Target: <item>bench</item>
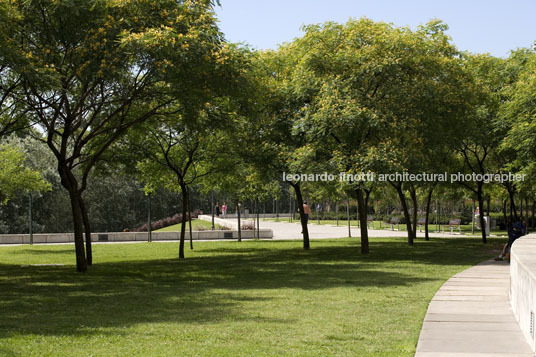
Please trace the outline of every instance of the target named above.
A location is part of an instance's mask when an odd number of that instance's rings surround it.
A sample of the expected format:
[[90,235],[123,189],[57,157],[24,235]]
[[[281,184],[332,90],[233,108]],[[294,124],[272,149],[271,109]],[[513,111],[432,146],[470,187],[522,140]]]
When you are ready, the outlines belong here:
[[448,225],[443,225],[443,231],[444,233],[444,228],[446,227],[450,228],[450,234],[453,234],[453,229],[457,227],[460,234],[461,234],[461,219],[450,219]]
[[394,230],[394,225],[397,225],[397,230],[399,230],[399,225],[400,219],[397,217],[392,217],[389,222],[389,223],[391,226],[391,230]]
[[417,220],[417,224],[419,228],[419,232],[423,231],[420,229],[425,225],[426,221],[426,219],[424,218],[420,218]]

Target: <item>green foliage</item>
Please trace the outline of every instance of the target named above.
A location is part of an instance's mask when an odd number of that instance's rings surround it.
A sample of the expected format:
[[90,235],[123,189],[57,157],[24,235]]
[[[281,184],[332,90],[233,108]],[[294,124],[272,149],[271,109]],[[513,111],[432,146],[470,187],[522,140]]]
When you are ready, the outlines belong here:
[[11,145],[2,144],[0,147],[0,203],[6,203],[15,193],[25,191],[45,191],[50,189],[50,185],[42,176],[39,172],[31,170],[24,165],[26,159],[24,153],[17,148]]
[[[532,178],[536,172],[535,160],[536,158],[536,123],[535,119],[536,115],[536,77],[535,73],[536,69],[536,54],[532,52],[517,51],[512,53],[509,61],[514,63],[519,74],[519,78],[508,87],[508,92],[509,100],[501,108],[509,132],[503,145],[503,149],[515,151],[516,162],[509,161],[509,163],[519,167]],[[532,190],[534,183],[532,182],[532,187],[526,187]]]
[[417,171],[423,169],[423,164],[434,159],[422,160],[429,148],[437,148],[439,143],[448,142],[457,132],[457,124],[465,109],[465,95],[463,83],[466,79],[455,49],[444,32],[445,27],[437,21],[415,31],[364,19],[352,20],[345,24],[329,23],[307,27],[306,35],[290,46],[303,56],[296,69],[295,88],[301,96],[309,99],[301,119],[301,126],[309,129],[317,139],[318,145],[328,145],[332,150],[332,160],[341,171],[358,173],[376,169]]

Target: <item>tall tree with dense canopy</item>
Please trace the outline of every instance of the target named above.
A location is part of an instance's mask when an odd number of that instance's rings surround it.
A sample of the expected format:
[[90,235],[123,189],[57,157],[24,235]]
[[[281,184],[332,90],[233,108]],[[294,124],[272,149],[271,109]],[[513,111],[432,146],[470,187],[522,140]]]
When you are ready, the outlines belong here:
[[[506,133],[498,129],[502,120],[499,116],[499,111],[501,103],[501,92],[504,84],[501,74],[504,68],[504,60],[486,55],[468,55],[465,61],[466,71],[474,77],[474,85],[472,91],[474,98],[471,109],[468,113],[463,123],[463,132],[453,140],[453,146],[458,152],[462,166],[458,172],[483,175],[494,173],[492,154],[497,151]],[[482,242],[487,243],[484,214],[485,189],[486,181],[482,179],[473,181],[457,181],[475,195],[479,206],[480,214],[479,218],[482,229]]]
[[[206,95],[205,83],[218,73],[218,66],[226,60],[221,54],[222,37],[216,26],[211,1],[176,1],[172,0],[123,2],[109,0],[39,1],[21,1],[10,1],[12,9],[7,15],[12,28],[3,38],[5,47],[0,61],[16,79],[20,77],[21,84],[11,97],[25,105],[19,109],[30,117],[44,134],[44,140],[55,155],[62,184],[69,193],[73,217],[77,270],[84,273],[92,259],[89,222],[82,196],[90,171],[106,150],[133,125],[169,111],[170,106],[180,98],[183,105]],[[86,233],[86,250],[83,244],[84,225]]]
[[[351,174],[364,173],[382,168],[407,171],[417,169],[415,162],[420,162],[420,157],[414,157],[413,153],[423,153],[422,137],[432,134],[440,127],[446,136],[452,134],[453,123],[465,104],[458,86],[464,79],[460,64],[456,57],[458,53],[444,33],[447,27],[437,20],[414,31],[364,19],[352,20],[345,24],[330,23],[308,26],[304,37],[292,43],[301,58],[295,71],[296,91],[299,96],[310,99],[302,109],[300,127],[309,129],[317,144],[331,146],[332,158],[341,171]],[[355,192],[358,204],[361,230],[361,250],[365,255],[368,251],[367,212],[363,182],[355,182]],[[414,228],[407,207],[405,207],[409,244],[413,244]],[[404,205],[402,186],[398,183],[393,183]]]
[[[294,49],[294,44],[282,47],[277,51],[268,51],[260,53],[254,62],[253,69],[254,74],[259,80],[259,86],[258,91],[263,95],[255,97],[260,109],[256,116],[256,120],[252,121],[246,125],[247,129],[246,134],[250,135],[250,142],[259,144],[250,150],[250,156],[252,161],[262,173],[264,177],[276,181],[282,178],[283,173],[305,173],[312,169],[308,165],[314,155],[314,150],[310,145],[309,131],[301,125],[300,119],[309,99],[296,93],[293,80],[295,67],[300,58],[300,54]],[[310,246],[309,233],[303,205],[304,199],[302,191],[302,183],[298,180],[288,180],[287,182],[293,189],[296,197],[302,230],[303,242],[303,248],[307,250]]]

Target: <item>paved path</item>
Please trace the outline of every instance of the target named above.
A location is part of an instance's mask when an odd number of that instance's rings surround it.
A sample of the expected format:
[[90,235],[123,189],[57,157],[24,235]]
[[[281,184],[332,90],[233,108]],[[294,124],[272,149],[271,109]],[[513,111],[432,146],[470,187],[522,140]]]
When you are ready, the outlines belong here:
[[533,356],[531,349],[524,337],[512,311],[509,299],[509,265],[504,262],[486,261],[453,276],[440,288],[432,300],[426,314],[417,347],[416,357],[479,356]]
[[[302,239],[301,230],[301,224],[297,221],[290,223],[284,219],[279,222],[268,220],[265,221],[260,219],[260,229],[272,229],[274,235],[272,239]],[[320,225],[312,223],[308,224],[309,232],[310,239],[333,238],[339,238],[348,237],[348,226],[342,220],[340,226],[332,225]],[[369,237],[407,237],[407,231],[375,230],[369,229]],[[229,218],[225,219],[216,218],[215,223],[222,224],[235,228],[238,226],[236,218]],[[430,235],[434,237],[465,237],[459,234],[439,233],[431,232]],[[351,237],[360,237],[360,230],[356,227],[352,225],[351,232]],[[210,220],[210,215],[199,218]],[[416,234],[419,237],[424,237],[424,232]],[[242,219],[242,224],[246,220]]]

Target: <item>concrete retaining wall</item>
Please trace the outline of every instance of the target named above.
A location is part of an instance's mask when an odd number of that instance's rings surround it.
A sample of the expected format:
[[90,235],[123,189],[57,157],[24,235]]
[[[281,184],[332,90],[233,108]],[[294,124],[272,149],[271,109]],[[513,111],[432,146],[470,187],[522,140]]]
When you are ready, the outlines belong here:
[[536,351],[536,248],[536,234],[531,234],[516,240],[512,246],[511,252],[510,273],[510,300],[514,313],[524,335],[533,351]]
[[[92,242],[110,242],[133,241],[148,241],[148,232],[110,232],[108,233],[92,233]],[[196,231],[191,233],[194,240],[229,239],[238,239],[238,231],[222,230],[217,230],[213,231]],[[74,242],[74,235],[71,233],[56,233],[54,234],[33,234],[33,241],[35,244],[48,243],[67,243]],[[30,244],[30,234],[5,234],[0,236],[0,244]],[[180,240],[180,232],[152,232],[152,241]],[[273,238],[273,232],[269,229],[260,229],[260,239],[269,239]],[[249,239],[253,238],[254,231],[242,231],[242,238]],[[188,230],[186,233],[186,240],[190,239]]]
[[[258,215],[260,219],[269,218],[287,218],[292,215],[289,213],[279,213],[278,215],[271,213],[262,214],[262,213]],[[220,225],[227,226],[226,221],[221,214],[220,217],[215,216],[215,223]],[[211,221],[213,217],[209,214],[205,214],[203,215],[199,215],[198,218],[207,221]],[[243,220],[252,220],[257,217],[251,213],[246,217],[243,213],[240,218]],[[236,213],[231,214],[227,214],[227,218],[235,220],[237,219]],[[298,213],[295,214],[298,216]]]

